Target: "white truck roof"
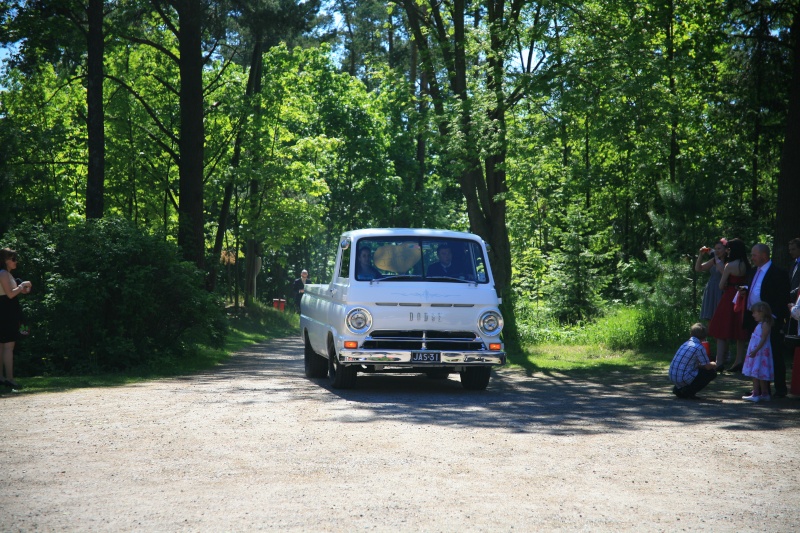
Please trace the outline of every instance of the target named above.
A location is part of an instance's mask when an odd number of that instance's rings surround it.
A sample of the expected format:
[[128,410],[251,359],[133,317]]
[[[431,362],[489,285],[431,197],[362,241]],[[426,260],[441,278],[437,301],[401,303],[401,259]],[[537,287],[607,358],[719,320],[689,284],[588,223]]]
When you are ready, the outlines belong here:
[[422,228],[370,228],[366,229],[360,229],[348,231],[342,235],[356,239],[364,237],[412,236],[448,238],[464,238],[482,240],[479,236],[472,233],[458,231]]

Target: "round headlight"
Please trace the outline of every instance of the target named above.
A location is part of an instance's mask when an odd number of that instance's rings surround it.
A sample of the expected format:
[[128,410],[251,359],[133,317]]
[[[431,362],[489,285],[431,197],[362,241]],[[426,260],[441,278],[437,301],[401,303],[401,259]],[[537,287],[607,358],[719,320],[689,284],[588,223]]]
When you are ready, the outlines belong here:
[[503,319],[499,312],[493,311],[488,311],[482,314],[478,322],[478,326],[482,333],[492,336],[497,335],[502,331],[503,325]]
[[371,327],[372,319],[371,315],[365,308],[354,308],[347,314],[346,321],[346,325],[351,332],[358,334],[365,333]]

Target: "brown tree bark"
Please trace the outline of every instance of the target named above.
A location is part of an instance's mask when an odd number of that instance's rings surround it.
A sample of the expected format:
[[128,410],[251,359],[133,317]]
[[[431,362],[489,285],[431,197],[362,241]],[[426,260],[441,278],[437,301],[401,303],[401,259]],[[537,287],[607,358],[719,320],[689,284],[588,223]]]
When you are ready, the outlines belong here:
[[181,80],[180,95],[181,122],[179,144],[180,148],[179,187],[180,192],[178,240],[184,259],[192,262],[202,269],[204,265],[204,254],[205,248],[203,202],[204,142],[204,121],[202,71],[203,64],[201,35],[202,21],[202,8],[200,0],[178,0],[173,3],[178,13],[179,23],[180,76]]
[[798,199],[800,199],[800,10],[794,14],[794,18],[791,30],[791,40],[793,44],[793,70],[789,101],[788,115],[786,121],[786,132],[782,152],[778,183],[775,238],[773,256],[776,263],[784,267],[788,267],[790,260],[787,245],[789,240],[800,236],[800,209],[798,209]]
[[87,43],[88,47],[87,66],[87,106],[88,164],[86,198],[86,219],[102,218],[104,209],[104,163],[105,153],[103,89],[104,70],[103,66],[104,48],[103,21],[103,0],[89,0],[87,10],[88,26]]
[[[234,185],[232,177],[225,187],[223,200],[218,219],[217,231],[212,256],[212,263],[209,267],[209,274],[207,284],[208,290],[214,290],[216,283],[216,273],[221,255],[224,237],[227,228]],[[252,53],[248,81],[245,95],[249,97],[261,91],[261,78],[263,59],[262,37],[257,34],[254,43],[254,48]],[[234,142],[234,151],[231,163],[231,168],[238,168],[240,164],[243,138],[244,131],[240,127]]]
[[[479,157],[478,134],[473,125],[474,102],[467,89],[468,67],[466,52],[465,0],[428,4],[423,8],[413,0],[403,0],[401,4],[407,15],[411,32],[418,48],[421,65],[426,78],[433,108],[439,123],[439,134],[443,136],[451,135],[449,116],[444,104],[445,90],[459,100],[458,133],[465,143],[464,152],[459,163],[462,170],[454,177],[458,182],[466,201],[471,231],[479,235],[491,245],[490,253],[496,288],[503,301],[503,313],[506,320],[505,341],[514,348],[518,341],[513,305],[511,250],[507,228],[505,195],[507,191],[505,165],[507,150],[505,130],[506,97],[504,93],[504,74],[505,40],[510,33],[507,26],[517,20],[522,3],[513,3],[509,8],[503,0],[488,1],[485,22],[490,31],[490,45],[493,53],[488,56],[487,86],[494,95],[492,108],[487,110],[497,141],[491,154]],[[439,55],[444,63],[446,74],[434,67],[433,55]],[[452,36],[448,30],[445,18],[452,19]]]

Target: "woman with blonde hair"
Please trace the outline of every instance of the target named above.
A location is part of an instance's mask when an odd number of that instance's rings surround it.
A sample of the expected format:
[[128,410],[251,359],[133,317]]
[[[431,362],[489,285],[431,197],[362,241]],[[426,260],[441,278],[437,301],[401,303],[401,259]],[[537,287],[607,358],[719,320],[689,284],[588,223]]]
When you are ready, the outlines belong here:
[[770,339],[770,333],[774,323],[771,309],[768,303],[760,301],[752,305],[751,310],[753,317],[757,323],[750,340],[747,351],[747,356],[742,369],[743,375],[753,378],[753,389],[750,395],[741,397],[742,399],[754,402],[771,400],[770,391],[770,382],[774,380],[774,370],[772,350]]

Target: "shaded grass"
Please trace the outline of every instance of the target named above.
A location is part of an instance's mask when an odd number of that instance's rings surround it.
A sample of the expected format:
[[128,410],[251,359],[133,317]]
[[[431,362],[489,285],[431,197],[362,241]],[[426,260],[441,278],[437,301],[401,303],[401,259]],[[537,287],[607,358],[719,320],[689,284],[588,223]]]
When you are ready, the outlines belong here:
[[[509,364],[524,369],[526,375],[567,376],[571,379],[608,385],[641,384],[657,389],[663,389],[665,397],[671,397],[672,384],[668,376],[668,369],[676,348],[655,348],[620,350],[614,350],[598,345],[576,345],[542,344],[540,345],[527,345],[521,354],[510,354]],[[699,395],[712,401],[729,400],[739,401],[741,395],[747,394],[752,389],[752,379],[738,373],[723,372]],[[774,405],[790,409],[799,409],[800,405],[794,402],[784,404],[776,403]],[[787,357],[787,383],[791,383],[792,367],[791,361]]]
[[[52,392],[81,388],[119,386],[156,379],[192,374],[208,370],[225,362],[231,355],[247,347],[270,339],[296,335],[299,329],[299,316],[292,313],[285,313],[257,305],[248,311],[241,310],[237,313],[229,312],[228,317],[229,329],[224,347],[219,349],[202,346],[190,357],[179,359],[169,359],[141,367],[131,368],[127,372],[91,375],[16,377],[16,381],[22,386],[21,391],[27,393]],[[10,389],[0,387],[0,393],[10,392]]]

